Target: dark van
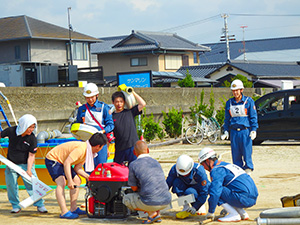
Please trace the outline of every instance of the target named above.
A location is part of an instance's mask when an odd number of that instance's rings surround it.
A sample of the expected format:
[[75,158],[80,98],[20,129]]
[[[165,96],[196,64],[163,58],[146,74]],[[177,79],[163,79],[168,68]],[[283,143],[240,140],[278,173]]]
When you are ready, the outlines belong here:
[[254,144],[260,144],[266,140],[300,140],[300,89],[290,89],[288,90],[283,90],[270,93],[263,96],[255,101],[256,106],[258,115],[258,121],[259,127],[257,131],[257,136],[253,143]]

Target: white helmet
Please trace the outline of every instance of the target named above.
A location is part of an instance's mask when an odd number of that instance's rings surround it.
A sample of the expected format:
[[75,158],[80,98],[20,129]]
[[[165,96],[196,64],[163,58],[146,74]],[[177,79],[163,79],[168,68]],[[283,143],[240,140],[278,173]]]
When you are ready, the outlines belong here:
[[216,157],[216,154],[214,150],[208,147],[204,147],[206,148],[203,148],[200,152],[198,156],[199,163],[201,163],[205,161],[205,160],[210,158],[212,157]]
[[184,176],[190,173],[194,165],[194,162],[192,158],[187,155],[182,155],[178,157],[176,164],[176,170],[178,174]]
[[86,97],[91,97],[96,95],[100,93],[99,92],[97,85],[93,83],[89,83],[85,85],[83,95]]
[[231,90],[245,89],[244,88],[244,86],[242,81],[237,79],[235,80],[231,83]]

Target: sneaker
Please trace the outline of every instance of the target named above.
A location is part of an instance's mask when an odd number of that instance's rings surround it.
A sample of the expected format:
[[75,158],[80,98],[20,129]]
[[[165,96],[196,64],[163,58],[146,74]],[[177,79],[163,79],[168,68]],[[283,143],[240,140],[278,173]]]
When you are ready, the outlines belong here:
[[11,211],[11,213],[19,213],[21,210],[21,208],[13,208]]
[[47,208],[46,210],[45,206],[40,206],[42,207],[37,207],[37,211],[41,213],[48,213]]
[[75,219],[79,217],[79,215],[71,212],[72,211],[69,211],[63,215],[60,215],[60,218],[65,219]]
[[82,210],[78,207],[75,211],[74,211],[70,213],[81,215],[85,215],[86,213],[86,211]]

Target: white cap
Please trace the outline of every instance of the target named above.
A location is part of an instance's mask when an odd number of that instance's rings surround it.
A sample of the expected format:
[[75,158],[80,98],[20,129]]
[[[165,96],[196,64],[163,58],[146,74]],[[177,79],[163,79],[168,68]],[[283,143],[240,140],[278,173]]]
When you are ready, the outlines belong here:
[[89,83],[85,85],[83,95],[86,97],[91,97],[96,95],[100,93],[99,92],[97,85],[93,83]]
[[237,79],[235,80],[231,83],[231,90],[245,89],[244,88],[244,86],[242,81]]
[[187,155],[182,155],[178,157],[176,164],[176,170],[178,174],[184,176],[190,173],[194,165],[194,162],[192,158]]

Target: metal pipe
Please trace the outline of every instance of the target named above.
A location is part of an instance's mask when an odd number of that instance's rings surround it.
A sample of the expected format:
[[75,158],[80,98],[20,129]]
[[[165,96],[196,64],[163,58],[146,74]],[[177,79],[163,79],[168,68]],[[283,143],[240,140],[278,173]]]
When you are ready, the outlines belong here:
[[262,218],[299,218],[300,220],[300,207],[287,207],[283,208],[279,208],[269,209],[262,212],[261,212],[259,217]]
[[278,225],[276,224],[280,225],[291,224],[296,225],[300,224],[300,218],[258,218],[257,221],[257,225]]
[[37,142],[40,143],[45,143],[45,141],[53,138],[59,137],[63,134],[58,130],[55,130],[51,131],[44,131],[40,132],[37,136]]

